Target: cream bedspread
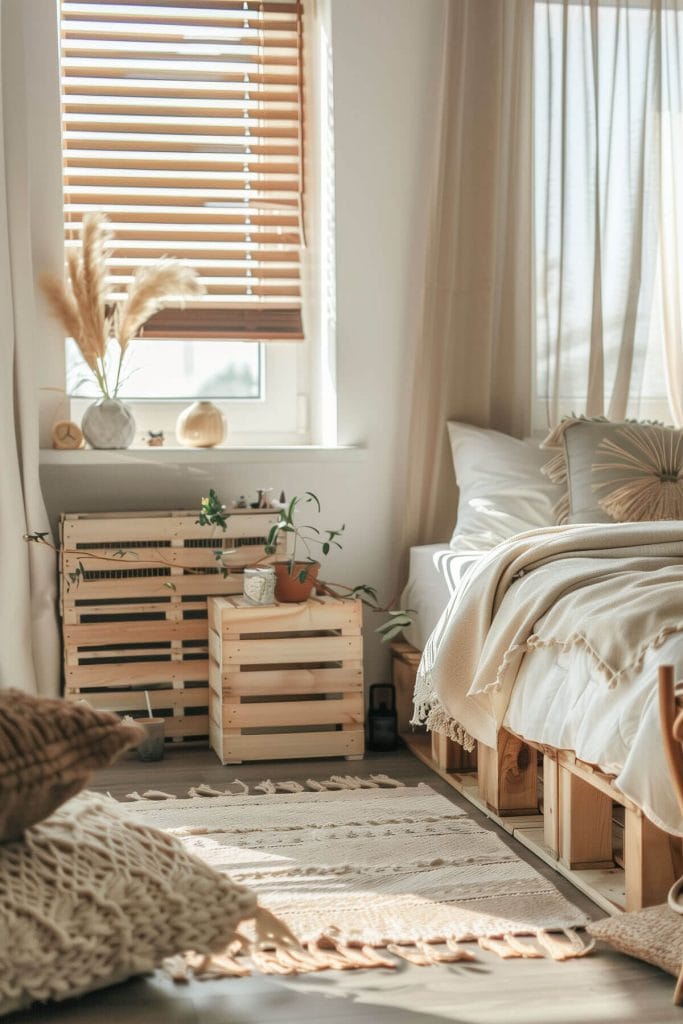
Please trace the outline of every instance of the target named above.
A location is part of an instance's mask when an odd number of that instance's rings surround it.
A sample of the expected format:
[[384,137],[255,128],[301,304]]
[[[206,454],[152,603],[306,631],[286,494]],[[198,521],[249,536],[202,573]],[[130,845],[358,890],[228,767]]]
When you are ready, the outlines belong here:
[[501,727],[519,665],[525,653],[538,647],[553,646],[563,651],[581,644],[592,659],[608,687],[617,685],[638,670],[647,651],[661,644],[670,633],[683,632],[683,524],[679,522],[562,526],[520,534],[492,550],[452,598],[424,650],[416,684],[414,720],[470,746],[473,738],[495,747],[497,731]]

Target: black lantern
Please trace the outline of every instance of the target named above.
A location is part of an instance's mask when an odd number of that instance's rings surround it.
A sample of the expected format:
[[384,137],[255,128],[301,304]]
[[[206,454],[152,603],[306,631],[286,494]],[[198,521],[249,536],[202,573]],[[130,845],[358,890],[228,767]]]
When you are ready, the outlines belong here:
[[387,751],[395,749],[398,741],[396,708],[395,703],[395,689],[393,684],[374,684],[369,687],[368,742],[369,749],[377,751]]

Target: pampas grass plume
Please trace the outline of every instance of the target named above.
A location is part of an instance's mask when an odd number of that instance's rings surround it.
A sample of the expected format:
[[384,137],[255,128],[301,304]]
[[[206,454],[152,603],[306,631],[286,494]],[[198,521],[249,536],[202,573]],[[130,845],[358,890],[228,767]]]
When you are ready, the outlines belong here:
[[198,280],[195,272],[188,266],[170,258],[163,258],[152,266],[139,268],[128,288],[126,298],[123,303],[117,310],[114,329],[116,338],[122,351],[125,351],[130,341],[149,318],[171,299],[181,303],[190,298],[194,298],[203,294],[205,290]]
[[171,258],[160,259],[153,265],[139,269],[130,283],[124,300],[107,309],[106,292],[108,259],[111,254],[109,221],[103,213],[90,213],[83,216],[80,251],[70,247],[67,253],[67,277],[65,281],[50,273],[41,274],[39,282],[54,316],[61,324],[66,334],[74,339],[105,396],[110,397],[104,361],[110,336],[113,332],[120,349],[113,395],[117,395],[123,358],[130,342],[152,315],[169,302],[183,303],[186,299],[201,296],[205,291],[192,268]]

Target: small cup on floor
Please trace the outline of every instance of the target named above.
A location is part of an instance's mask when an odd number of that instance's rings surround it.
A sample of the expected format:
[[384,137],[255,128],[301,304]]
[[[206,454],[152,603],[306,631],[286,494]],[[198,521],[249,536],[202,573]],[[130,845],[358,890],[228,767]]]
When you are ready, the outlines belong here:
[[135,721],[145,729],[145,736],[137,747],[138,758],[143,761],[154,761],[161,760],[164,755],[165,731],[165,718],[140,718]]

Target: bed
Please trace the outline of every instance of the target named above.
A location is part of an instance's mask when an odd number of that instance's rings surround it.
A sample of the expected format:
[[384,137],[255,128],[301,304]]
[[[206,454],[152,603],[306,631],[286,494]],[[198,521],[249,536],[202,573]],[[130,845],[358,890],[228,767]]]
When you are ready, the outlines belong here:
[[[413,623],[394,659],[405,662],[410,650],[424,653],[411,661],[417,680],[415,723],[427,722],[433,739],[428,749],[421,735],[406,733],[408,744],[446,778],[591,895],[607,909],[646,905],[660,900],[679,869],[683,825],[659,737],[657,670],[665,662],[683,674],[683,523],[677,520],[618,523],[595,500],[595,467],[606,431],[621,445],[623,425],[570,421],[577,430],[555,432],[555,451],[461,424],[449,424],[460,495],[456,528],[450,543],[412,549],[404,605],[413,609]],[[602,623],[607,667],[621,656],[619,597],[636,591],[641,609],[624,612],[631,636],[625,665],[612,665],[612,679],[591,645],[590,631],[598,620],[590,588],[602,593]],[[557,640],[558,623],[576,623],[578,633],[587,610],[588,643],[544,643],[543,632]],[[508,606],[516,616],[526,587],[529,625],[512,634],[496,624]],[[570,435],[573,463],[583,489],[567,497],[569,449],[556,453]],[[623,485],[624,472],[620,465],[612,474],[606,494]],[[615,807],[619,824],[617,861],[626,866],[625,876],[615,870]],[[577,459],[575,433],[589,449],[589,459]],[[539,472],[551,455],[555,460],[550,479]],[[492,687],[499,662],[505,662],[501,686]],[[550,579],[545,605],[538,579]],[[666,434],[668,465],[676,454]],[[583,562],[591,565],[586,586],[582,580]],[[607,630],[613,608],[615,629]],[[658,449],[650,437],[645,448]]]

